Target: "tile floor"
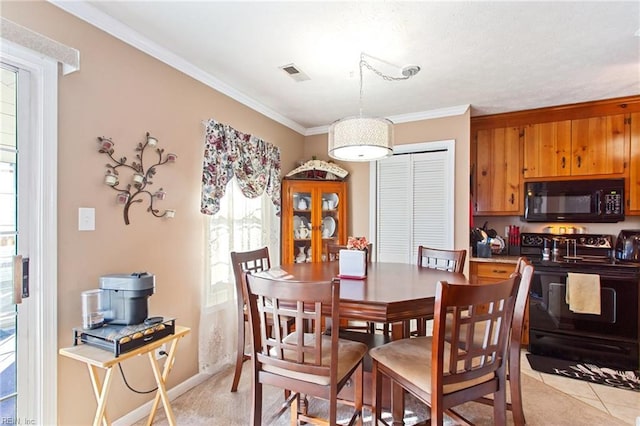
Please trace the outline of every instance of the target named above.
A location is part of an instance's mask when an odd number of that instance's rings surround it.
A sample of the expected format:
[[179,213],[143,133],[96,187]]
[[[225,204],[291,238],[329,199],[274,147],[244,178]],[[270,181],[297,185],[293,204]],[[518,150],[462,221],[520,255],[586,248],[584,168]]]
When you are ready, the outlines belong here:
[[630,425],[636,426],[640,426],[640,392],[636,392],[628,390],[616,389],[608,386],[590,383],[585,381],[561,377],[536,371],[531,368],[525,356],[527,352],[524,349],[521,356],[521,372],[542,381],[542,382],[576,398],[621,420]]

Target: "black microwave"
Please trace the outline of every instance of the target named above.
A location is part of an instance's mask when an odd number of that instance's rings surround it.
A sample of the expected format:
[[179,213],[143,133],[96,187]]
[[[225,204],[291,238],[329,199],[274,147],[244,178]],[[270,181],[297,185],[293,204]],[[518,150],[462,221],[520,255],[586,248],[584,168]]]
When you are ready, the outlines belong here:
[[624,179],[594,179],[590,180],[530,182],[525,182],[525,195],[524,220],[531,222],[561,222],[612,223],[624,220]]

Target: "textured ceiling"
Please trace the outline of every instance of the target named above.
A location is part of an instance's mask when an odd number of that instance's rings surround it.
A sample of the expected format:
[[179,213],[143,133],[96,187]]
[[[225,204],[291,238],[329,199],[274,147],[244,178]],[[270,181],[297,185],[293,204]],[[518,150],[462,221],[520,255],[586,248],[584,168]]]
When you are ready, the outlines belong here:
[[[640,94],[640,2],[305,2],[135,1],[51,1],[56,5],[124,40],[267,115],[305,134],[318,133],[336,119],[359,114],[359,60],[361,51],[372,57],[368,62],[388,76],[400,76],[402,67],[409,64],[419,65],[422,72],[407,81],[387,81],[365,68],[363,75],[363,114],[388,117],[398,122],[460,110],[459,106],[470,105],[474,116]],[[300,82],[293,80],[279,67],[295,63],[311,79]]]

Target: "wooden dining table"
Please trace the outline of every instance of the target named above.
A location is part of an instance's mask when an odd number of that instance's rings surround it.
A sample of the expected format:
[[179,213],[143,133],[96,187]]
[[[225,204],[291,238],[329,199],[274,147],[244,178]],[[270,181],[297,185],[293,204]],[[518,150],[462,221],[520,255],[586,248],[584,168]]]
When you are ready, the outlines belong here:
[[[374,262],[367,265],[367,276],[363,279],[354,279],[340,278],[340,319],[357,320],[370,322],[391,324],[391,340],[409,337],[407,323],[414,319],[433,316],[434,311],[436,288],[439,281],[468,284],[469,280],[464,274],[421,267],[412,264],[398,263]],[[339,275],[339,262],[318,262],[285,264],[257,274],[286,280],[307,282],[331,280]],[[398,385],[393,384],[391,395],[392,416],[395,424],[401,424],[404,411],[404,390]],[[368,386],[365,379],[365,391]]]
[[[340,283],[340,318],[380,323],[390,323],[392,327],[391,340],[409,337],[403,324],[410,320],[433,315],[437,281],[446,281],[453,283],[470,283],[464,274],[419,267],[413,264],[397,263],[373,262],[368,264],[367,275],[364,279],[353,279],[341,278]],[[264,273],[272,276],[276,273],[282,280],[301,281],[327,281],[339,276],[339,262],[318,262],[316,263],[301,263],[285,264]]]

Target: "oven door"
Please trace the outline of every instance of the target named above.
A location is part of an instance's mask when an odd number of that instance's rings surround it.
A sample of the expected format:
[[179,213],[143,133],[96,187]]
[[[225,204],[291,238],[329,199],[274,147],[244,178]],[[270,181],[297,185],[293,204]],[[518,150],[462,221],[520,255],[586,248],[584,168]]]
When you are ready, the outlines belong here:
[[529,351],[534,354],[583,362],[592,362],[624,368],[638,369],[640,362],[640,340],[638,336],[639,323],[638,310],[639,298],[638,293],[639,279],[637,275],[600,274],[601,292],[601,315],[579,314],[570,311],[565,300],[567,272],[588,272],[580,270],[568,270],[560,268],[537,268],[534,274],[529,302],[530,325],[529,336]]
[[638,281],[628,276],[600,275],[601,309],[601,315],[575,313],[569,310],[569,305],[565,302],[567,270],[549,271],[543,271],[537,270],[532,281],[532,289],[530,303],[530,327],[538,330],[576,334],[587,336],[601,336],[613,338],[637,340],[638,336]]

